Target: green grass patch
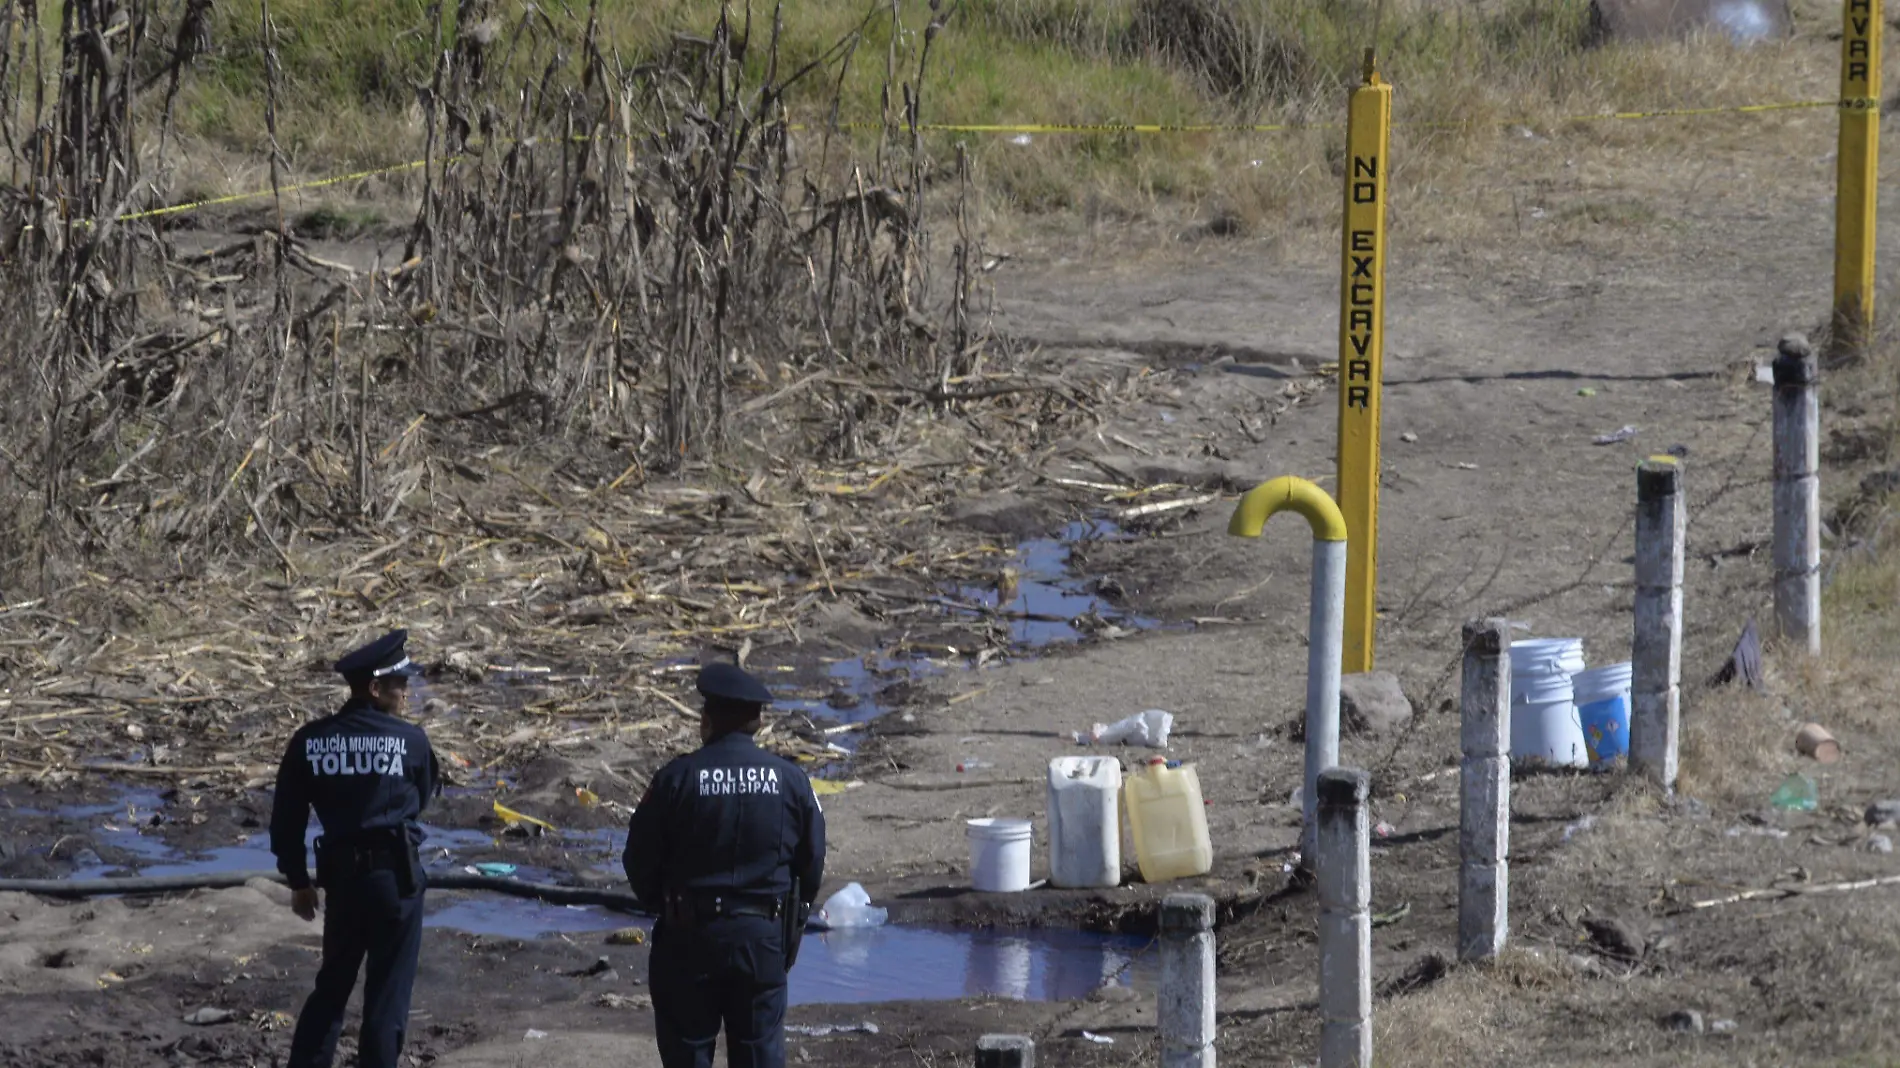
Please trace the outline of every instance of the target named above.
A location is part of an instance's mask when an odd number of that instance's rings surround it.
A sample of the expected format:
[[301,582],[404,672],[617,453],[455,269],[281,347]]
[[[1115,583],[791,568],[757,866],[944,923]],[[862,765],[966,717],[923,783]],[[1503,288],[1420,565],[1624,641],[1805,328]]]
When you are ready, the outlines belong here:
[[[1198,123],[1338,124],[1348,89],[1360,81],[1364,50],[1376,42],[1381,73],[1394,84],[1396,120],[1469,124],[1423,135],[1395,135],[1395,145],[1422,150],[1414,166],[1452,167],[1507,122],[1554,125],[1567,116],[1603,110],[1741,102],[1789,96],[1771,75],[1773,48],[1742,55],[1723,45],[1584,48],[1588,0],[1083,0],[944,0],[934,13],[928,0],[798,0],[778,9],[780,71],[814,60],[848,38],[854,45],[795,88],[787,103],[805,121],[876,122],[901,105],[903,84],[917,93],[924,122],[997,124]],[[272,43],[281,75],[277,138],[299,176],[386,166],[418,157],[426,129],[417,94],[431,82],[438,54],[455,48],[455,3],[424,0],[272,0]],[[1108,201],[1133,210],[1148,199],[1211,199],[1244,216],[1273,217],[1334,163],[1322,151],[1335,132],[1316,137],[1297,134],[1148,135],[1037,133],[1025,144],[1007,135],[933,135],[933,145],[966,141],[995,202],[1033,213]],[[179,183],[208,187],[247,183],[266,157],[266,38],[257,6],[216,4],[205,50],[183,79],[176,115],[180,135],[221,155],[212,166],[187,156]],[[576,51],[587,27],[588,6],[471,0],[465,30],[484,36],[491,87],[532,84],[552,54]],[[707,38],[723,11],[743,25],[747,7],[709,0],[604,0],[598,9],[600,49],[627,71],[653,61],[683,38]],[[755,1],[744,63],[754,80],[763,76],[775,9]],[[948,21],[934,37],[920,88],[916,71],[928,28],[940,16]],[[160,19],[146,58],[160,57],[176,31]],[[40,5],[51,43],[57,42],[58,5]]]

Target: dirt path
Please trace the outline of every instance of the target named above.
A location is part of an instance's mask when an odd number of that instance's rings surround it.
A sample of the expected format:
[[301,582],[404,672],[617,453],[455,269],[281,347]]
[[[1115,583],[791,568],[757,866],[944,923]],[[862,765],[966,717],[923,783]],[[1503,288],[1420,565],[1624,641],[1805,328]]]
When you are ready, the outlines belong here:
[[[1399,736],[1346,738],[1341,759],[1375,773],[1375,912],[1410,905],[1406,918],[1375,933],[1375,968],[1382,983],[1449,949],[1456,901],[1456,628],[1470,615],[1505,612],[1538,635],[1581,635],[1593,664],[1628,656],[1631,465],[1650,452],[1685,447],[1692,516],[1687,680],[1710,672],[1767,594],[1765,554],[1716,555],[1767,534],[1768,396],[1751,374],[1783,332],[1813,324],[1830,290],[1825,121],[1795,117],[1683,163],[1653,151],[1632,168],[1616,138],[1527,142],[1471,187],[1463,223],[1397,228],[1390,273],[1379,663],[1399,675],[1417,716]],[[1279,519],[1258,544],[1227,538],[1227,502],[1176,512],[1150,538],[1078,549],[1081,572],[1110,577],[1165,629],[926,679],[877,730],[855,769],[864,784],[827,800],[834,885],[857,879],[900,920],[1066,924],[1142,930],[1161,890],[1200,887],[1221,897],[1223,1056],[1241,1064],[1306,1063],[1315,1030],[1311,897],[1281,894],[1281,865],[1296,833],[1300,747],[1291,730],[1303,704],[1307,534]],[[1823,690],[1786,669],[1771,700],[1691,692],[1684,800],[1666,804],[1611,777],[1529,775],[1514,786],[1514,939],[1527,950],[1493,971],[1460,971],[1422,992],[1381,999],[1380,1043],[1394,1064],[1784,1062],[1886,1047],[1894,936],[1873,920],[1892,898],[1844,894],[1755,909],[1660,918],[1648,908],[1659,894],[1758,883],[1798,865],[1816,882],[1891,872],[1891,858],[1859,851],[1858,805],[1897,787],[1878,715],[1842,710],[1829,721],[1854,758],[1822,777],[1824,808],[1807,816],[1758,812],[1790,762],[1784,719]],[[1323,242],[1166,244],[1129,257],[1119,244],[1077,238],[1022,251],[998,276],[1003,332],[1045,344],[1047,358],[1100,375],[1160,374],[1171,396],[1109,413],[1097,430],[1000,495],[1051,516],[1078,500],[1042,477],[1247,484],[1287,472],[1325,480],[1332,468],[1334,394],[1312,391],[1312,370],[1334,358],[1337,286]],[[96,1063],[252,1063],[288,1042],[283,1032],[168,1025],[205,998],[253,1013],[294,1012],[309,970],[309,934],[256,889],[128,908],[0,901],[0,984],[36,1029],[0,1042],[23,1065],[72,1063],[93,1050],[121,1051]],[[1037,876],[1046,872],[1043,770],[1049,757],[1078,751],[1067,734],[1155,706],[1178,716],[1172,755],[1198,765],[1218,856],[1213,875],[1178,886],[984,900],[968,893],[963,819],[993,814],[1035,819]],[[590,942],[502,944],[432,933],[417,1048],[442,1066],[653,1064],[645,1010],[597,1005],[599,990],[572,976],[602,953]],[[966,1002],[796,1009],[798,1023],[879,1022],[880,1034],[795,1040],[797,1063],[947,1062],[987,1029],[1038,1033],[1047,1064],[1140,1064],[1153,1057],[1150,1007],[1112,997],[1067,1005]],[[1631,916],[1656,950],[1633,976],[1578,951],[1583,915]],[[235,930],[173,949],[110,949],[134,927],[186,923],[209,901]],[[1738,1024],[1730,1033],[1678,1037],[1655,1020],[1679,1007]],[[44,965],[70,939],[101,955],[76,971]],[[634,996],[644,951],[625,951],[615,968]],[[129,951],[147,963],[100,991],[94,967],[130,968]],[[85,911],[124,914],[104,933],[86,934]],[[1596,447],[1594,436],[1635,425],[1635,442]],[[1082,1028],[1118,1037],[1114,1046],[1083,1041]]]

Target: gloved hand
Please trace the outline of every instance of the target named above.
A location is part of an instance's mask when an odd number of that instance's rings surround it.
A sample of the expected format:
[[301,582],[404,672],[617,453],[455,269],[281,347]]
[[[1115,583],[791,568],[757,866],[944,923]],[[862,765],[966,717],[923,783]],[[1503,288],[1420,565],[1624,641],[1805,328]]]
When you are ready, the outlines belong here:
[[313,921],[320,906],[319,891],[313,887],[293,891],[291,906],[296,915],[307,922]]

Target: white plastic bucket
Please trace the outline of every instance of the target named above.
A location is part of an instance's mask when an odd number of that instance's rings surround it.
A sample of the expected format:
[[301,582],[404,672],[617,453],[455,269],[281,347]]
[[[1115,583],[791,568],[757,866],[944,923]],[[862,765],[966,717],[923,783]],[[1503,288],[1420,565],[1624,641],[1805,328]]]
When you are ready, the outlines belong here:
[[1050,880],[1055,887],[1102,888],[1118,886],[1121,872],[1119,805],[1121,766],[1116,757],[1056,757],[1049,761],[1047,790],[1049,830]]
[[966,821],[966,830],[971,849],[971,872],[973,889],[985,892],[1021,892],[1029,885],[1032,826],[1028,819],[979,818]]
[[1510,653],[1514,690],[1519,678],[1561,673],[1567,675],[1582,671],[1585,665],[1581,638],[1544,638],[1519,640],[1512,643]]
[[1511,643],[1511,756],[1514,761],[1528,761],[1563,767],[1587,767],[1589,759],[1572,683],[1573,673],[1583,670],[1582,639],[1529,639]]

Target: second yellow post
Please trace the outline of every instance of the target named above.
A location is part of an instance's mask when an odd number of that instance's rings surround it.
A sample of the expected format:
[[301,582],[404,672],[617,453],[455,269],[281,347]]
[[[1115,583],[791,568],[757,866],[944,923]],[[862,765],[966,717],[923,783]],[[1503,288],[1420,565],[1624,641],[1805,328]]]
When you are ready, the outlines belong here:
[[1843,351],[1859,351],[1871,335],[1874,302],[1879,118],[1881,83],[1882,0],[1844,0],[1844,26],[1840,85],[1835,272],[1833,320],[1834,346]]

